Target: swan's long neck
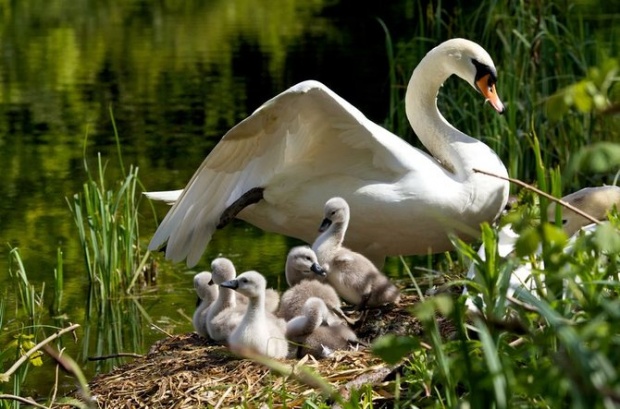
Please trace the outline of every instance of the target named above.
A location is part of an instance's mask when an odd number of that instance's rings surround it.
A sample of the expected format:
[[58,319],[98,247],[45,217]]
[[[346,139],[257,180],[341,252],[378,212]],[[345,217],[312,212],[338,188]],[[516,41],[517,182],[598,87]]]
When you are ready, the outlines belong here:
[[442,61],[446,56],[436,49],[428,53],[417,66],[413,73],[408,86],[406,96],[406,113],[411,125],[417,136],[430,153],[449,171],[460,179],[471,173],[471,169],[467,169],[467,158],[461,153],[455,148],[454,144],[460,142],[480,142],[472,138],[455,128],[442,116],[437,107],[437,95],[441,86],[453,72]]

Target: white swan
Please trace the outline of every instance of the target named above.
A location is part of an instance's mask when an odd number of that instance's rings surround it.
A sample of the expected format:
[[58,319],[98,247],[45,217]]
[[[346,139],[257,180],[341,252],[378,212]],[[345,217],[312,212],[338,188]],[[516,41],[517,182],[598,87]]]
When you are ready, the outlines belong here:
[[216,228],[237,217],[263,229],[299,238],[307,242],[314,240],[321,207],[329,197],[344,196],[355,215],[365,215],[350,226],[346,246],[365,254],[379,266],[387,255],[425,254],[453,249],[447,233],[452,231],[467,240],[478,235],[480,222],[494,220],[504,207],[508,196],[508,182],[474,172],[473,167],[507,177],[507,171],[499,158],[488,146],[456,129],[438,111],[436,101],[438,90],[449,76],[456,74],[481,93],[499,113],[505,109],[495,90],[496,70],[489,54],[477,44],[463,39],[451,39],[435,47],[421,61],[412,74],[406,93],[406,113],[413,129],[431,155],[425,153],[368,119],[356,108],[319,82],[305,81],[274,97],[229,131],[210,153],[182,191],[150,193],[149,197],[175,203],[159,226],[149,246],[150,251],[166,245],[166,257],[176,262],[186,259],[190,267],[197,263]]
[[350,209],[344,198],[336,197],[328,200],[325,205],[324,210],[325,217],[320,226],[321,235],[315,240],[312,247],[321,265],[327,272],[327,281],[345,301],[356,305],[359,310],[368,307],[376,307],[385,304],[398,302],[400,297],[398,289],[371,261],[361,254],[342,246],[350,220]]
[[245,314],[242,320],[228,338],[228,345],[232,351],[243,355],[244,349],[249,349],[273,358],[286,358],[288,351],[288,343],[285,338],[286,322],[265,311],[265,294],[266,280],[261,274],[255,271],[249,271],[241,274],[235,279],[220,283],[221,287],[233,289],[248,297],[249,303]]
[[[620,187],[616,186],[599,186],[597,187],[586,187],[563,197],[562,200],[568,203],[598,220],[603,220],[607,218],[607,214],[614,206],[620,211]],[[573,236],[579,229],[591,223],[591,221],[567,208],[562,208],[562,227],[569,237]],[[553,223],[555,219],[556,203],[551,203],[548,209],[548,221]]]
[[[615,207],[620,211],[620,186],[600,186],[598,187],[586,187],[565,196],[561,200],[586,213],[599,221],[605,220],[609,211]],[[598,226],[584,217],[567,208],[562,207],[562,227],[569,239],[564,249],[565,253],[571,253],[574,242],[580,231],[590,235]],[[537,295],[537,284],[532,275],[532,265],[528,262],[518,266],[511,274],[507,294],[512,297],[516,291],[525,290]],[[508,224],[500,229],[498,233],[498,255],[505,258],[514,251],[519,235],[512,230],[512,225]],[[467,295],[466,304],[470,312],[478,312],[479,308],[474,300],[476,296],[471,296],[466,286],[462,293]],[[547,211],[547,220],[551,223],[555,221],[556,203],[551,203]],[[467,279],[476,280],[477,272],[473,263],[467,273]],[[481,246],[477,255],[484,261],[486,257],[485,247]],[[544,263],[539,259],[539,268],[544,269]],[[539,247],[536,256],[540,256],[541,250]]]
[[199,298],[199,303],[193,315],[192,323],[195,330],[198,334],[204,337],[208,336],[206,325],[206,322],[209,309],[211,305],[218,297],[218,287],[210,284],[212,277],[211,273],[207,271],[197,273],[194,277],[193,282],[195,290]]

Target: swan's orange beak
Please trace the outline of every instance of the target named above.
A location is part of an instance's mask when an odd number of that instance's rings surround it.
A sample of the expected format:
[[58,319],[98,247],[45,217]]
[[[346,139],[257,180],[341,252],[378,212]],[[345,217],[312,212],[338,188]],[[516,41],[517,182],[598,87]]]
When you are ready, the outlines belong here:
[[498,95],[495,88],[495,84],[491,80],[491,75],[487,74],[479,79],[476,83],[477,87],[484,96],[490,103],[496,111],[501,114],[505,112],[505,108]]

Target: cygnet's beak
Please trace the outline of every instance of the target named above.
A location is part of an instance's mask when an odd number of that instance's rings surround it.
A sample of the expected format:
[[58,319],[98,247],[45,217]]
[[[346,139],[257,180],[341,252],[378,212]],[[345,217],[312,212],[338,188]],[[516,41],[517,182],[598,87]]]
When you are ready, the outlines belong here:
[[320,276],[324,277],[328,274],[327,273],[318,263],[313,263],[310,268],[310,270]]
[[238,280],[234,279],[232,280],[226,281],[220,284],[221,287],[224,287],[232,289],[237,289],[239,285]]
[[332,222],[330,219],[326,218],[324,218],[323,221],[322,221],[318,231],[321,232],[323,232],[328,229]]

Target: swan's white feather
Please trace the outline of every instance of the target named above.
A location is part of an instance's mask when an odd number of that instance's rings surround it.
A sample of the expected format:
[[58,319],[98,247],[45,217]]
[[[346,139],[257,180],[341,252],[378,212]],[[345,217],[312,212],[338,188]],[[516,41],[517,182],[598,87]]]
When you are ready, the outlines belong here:
[[146,192],[144,193],[148,198],[152,200],[165,202],[166,204],[173,205],[178,199],[181,195],[183,191],[181,188],[180,190],[168,191],[160,191]]
[[[303,81],[268,101],[247,118],[228,131],[203,162],[164,219],[152,239],[148,249],[154,250],[166,244],[166,257],[176,262],[185,259],[190,267],[196,264],[213,234],[224,210],[247,191],[256,187],[265,187],[263,200],[244,209],[238,217],[264,230],[277,232],[311,242],[315,239],[325,200],[339,195],[348,201],[356,218],[351,220],[345,245],[378,261],[387,255],[410,254],[425,254],[431,249],[436,252],[452,248],[447,232],[463,233],[467,236],[476,236],[480,222],[494,220],[507,200],[507,183],[482,175],[471,175],[470,162],[461,161],[468,169],[454,175],[432,157],[366,118],[359,110],[317,81]],[[446,140],[452,150],[465,152],[472,163],[480,163],[483,169],[505,175],[506,171],[497,156],[485,145],[443,124],[441,131],[457,133]],[[453,45],[467,48],[491,66],[490,58],[479,46],[464,40],[451,40]],[[429,105],[434,105],[435,95],[427,95]]]
[[[333,193],[360,187],[372,179],[378,184],[392,182],[408,169],[404,154],[419,157],[419,161],[431,169],[437,165],[428,155],[416,150],[396,136],[371,122],[358,110],[317,81],[306,81],[291,88],[266,103],[252,115],[230,130],[215,147],[192,178],[162,222],[149,247],[152,251],[167,242],[166,257],[178,262],[186,258],[189,266],[196,264],[213,233],[223,211],[249,189],[276,181],[275,190],[298,190],[308,205],[315,203],[315,211],[310,210],[305,222],[317,227],[323,202],[331,193],[326,188],[323,194],[309,202],[303,190],[316,192],[320,186],[312,185],[314,180],[337,180]],[[265,191],[267,202],[285,211],[271,213],[265,227],[286,223],[285,209],[298,203],[282,201],[284,194],[271,194]],[[154,198],[170,202],[178,193],[157,192],[149,195]],[[300,237],[310,242],[313,236]]]

